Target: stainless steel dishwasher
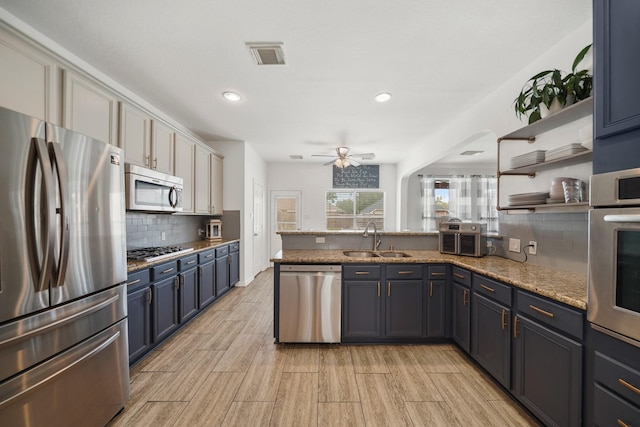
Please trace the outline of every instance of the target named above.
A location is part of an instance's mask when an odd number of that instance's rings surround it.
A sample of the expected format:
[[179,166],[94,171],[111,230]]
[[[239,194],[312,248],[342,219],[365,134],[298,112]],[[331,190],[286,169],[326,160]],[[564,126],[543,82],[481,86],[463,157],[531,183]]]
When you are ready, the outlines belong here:
[[340,343],[341,329],[341,265],[281,265],[279,279],[279,312],[278,341],[282,343]]

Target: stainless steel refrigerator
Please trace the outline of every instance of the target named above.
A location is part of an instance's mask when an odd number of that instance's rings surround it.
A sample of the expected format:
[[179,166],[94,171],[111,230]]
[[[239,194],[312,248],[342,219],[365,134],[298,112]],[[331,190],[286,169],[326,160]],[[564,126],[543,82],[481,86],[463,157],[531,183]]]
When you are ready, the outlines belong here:
[[126,258],[123,153],[119,148],[4,108],[0,108],[0,424],[9,426],[103,426],[120,411],[129,397],[126,297]]

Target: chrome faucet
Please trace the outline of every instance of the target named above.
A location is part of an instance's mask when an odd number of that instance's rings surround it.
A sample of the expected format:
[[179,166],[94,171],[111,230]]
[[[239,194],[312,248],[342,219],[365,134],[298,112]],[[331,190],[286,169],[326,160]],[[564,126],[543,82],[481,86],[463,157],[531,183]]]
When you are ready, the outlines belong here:
[[373,221],[369,221],[366,226],[363,235],[365,238],[369,236],[368,229],[369,231],[369,226],[372,225],[373,227],[374,233],[372,246],[372,250],[375,251],[377,250],[381,243],[381,241],[378,237],[377,231],[377,227]]

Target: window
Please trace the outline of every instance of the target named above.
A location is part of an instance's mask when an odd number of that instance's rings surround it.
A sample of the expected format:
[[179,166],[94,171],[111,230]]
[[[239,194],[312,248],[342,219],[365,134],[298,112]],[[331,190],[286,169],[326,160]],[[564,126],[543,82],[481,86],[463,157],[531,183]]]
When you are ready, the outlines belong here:
[[373,191],[344,190],[327,192],[325,200],[326,226],[326,230],[361,230],[365,228],[368,222],[373,221],[378,230],[382,230],[384,226],[384,192]]
[[439,223],[453,217],[467,222],[487,223],[487,232],[498,232],[497,193],[497,178],[490,176],[485,177],[474,175],[472,176],[444,177],[425,177],[421,179],[423,231],[437,231]]

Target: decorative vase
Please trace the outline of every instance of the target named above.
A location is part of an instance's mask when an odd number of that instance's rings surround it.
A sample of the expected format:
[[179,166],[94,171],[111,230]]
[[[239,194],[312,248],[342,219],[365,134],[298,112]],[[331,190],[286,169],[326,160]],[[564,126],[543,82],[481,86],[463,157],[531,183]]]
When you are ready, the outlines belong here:
[[564,107],[558,98],[556,96],[556,99],[555,97],[548,108],[545,104],[540,104],[540,114],[542,118],[559,111]]

